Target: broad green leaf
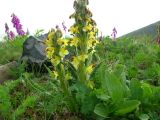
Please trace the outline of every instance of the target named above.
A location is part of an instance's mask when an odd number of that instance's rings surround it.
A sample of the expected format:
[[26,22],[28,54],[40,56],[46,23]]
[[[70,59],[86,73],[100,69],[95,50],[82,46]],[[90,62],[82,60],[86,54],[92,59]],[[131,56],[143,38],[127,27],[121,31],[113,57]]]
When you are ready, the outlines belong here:
[[122,100],[124,96],[124,87],[121,82],[119,78],[113,73],[109,73],[106,69],[106,65],[104,64],[100,64],[102,65],[98,68],[97,72],[97,76],[98,76],[96,79],[101,82],[102,89],[106,90],[109,94],[109,95],[113,101],[114,103],[118,102]]
[[101,117],[107,118],[107,116],[108,116],[110,112],[108,107],[103,104],[99,103],[101,104],[98,104],[95,106],[94,113],[100,116]]
[[104,75],[104,79],[102,81],[102,85],[105,90],[106,88],[108,92],[111,97],[111,99],[114,101],[112,102],[117,102],[122,100],[124,96],[124,91],[122,90],[124,90],[122,85],[120,81],[114,74],[110,73],[109,73],[106,71]]
[[140,101],[136,100],[129,100],[122,102],[117,105],[117,110],[115,111],[115,115],[123,115],[133,111],[134,110],[140,105]]

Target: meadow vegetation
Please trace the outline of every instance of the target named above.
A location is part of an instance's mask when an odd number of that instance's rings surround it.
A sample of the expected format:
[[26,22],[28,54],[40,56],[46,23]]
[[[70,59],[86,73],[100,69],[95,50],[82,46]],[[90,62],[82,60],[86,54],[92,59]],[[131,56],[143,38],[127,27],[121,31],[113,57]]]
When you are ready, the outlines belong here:
[[[7,81],[0,85],[0,119],[5,120],[86,120],[160,120],[160,48],[156,42],[151,42],[150,38],[145,36],[136,38],[119,38],[114,41],[108,37],[105,37],[100,41],[97,36],[98,30],[95,22],[92,18],[92,14],[86,6],[89,4],[87,0],[79,0],[74,2],[74,6],[75,12],[69,17],[74,19],[75,23],[70,28],[71,37],[65,38],[58,26],[56,28],[49,31],[48,36],[44,43],[47,45],[46,52],[46,56],[53,66],[51,70],[46,66],[48,73],[43,73],[39,76],[35,76],[34,73],[25,71],[25,65],[20,65],[16,70],[17,79],[15,80]],[[13,41],[1,42],[0,53],[2,59],[0,59],[0,64],[4,64],[13,60],[18,60],[22,52],[22,45],[27,36],[16,37]]]

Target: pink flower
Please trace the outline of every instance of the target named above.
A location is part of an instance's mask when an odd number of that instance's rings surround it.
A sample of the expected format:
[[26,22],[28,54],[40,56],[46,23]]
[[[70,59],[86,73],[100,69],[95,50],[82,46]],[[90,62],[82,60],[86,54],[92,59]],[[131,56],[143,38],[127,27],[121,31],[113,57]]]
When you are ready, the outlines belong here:
[[25,33],[22,28],[22,24],[21,26],[20,21],[18,17],[13,13],[11,16],[12,18],[11,22],[13,23],[13,27],[15,27],[18,34],[18,35],[22,36],[26,34]]

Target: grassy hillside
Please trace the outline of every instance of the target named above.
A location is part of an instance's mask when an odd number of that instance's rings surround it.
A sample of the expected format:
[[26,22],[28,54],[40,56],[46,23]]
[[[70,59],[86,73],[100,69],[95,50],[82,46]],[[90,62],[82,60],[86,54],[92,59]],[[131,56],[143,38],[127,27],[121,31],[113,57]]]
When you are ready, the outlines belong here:
[[[96,120],[100,119],[111,120],[144,120],[143,117],[146,120],[160,120],[159,112],[160,106],[160,47],[156,44],[149,44],[147,37],[141,39],[136,39],[130,38],[117,40],[115,44],[111,39],[107,38],[103,39],[101,43],[96,47],[97,55],[93,58],[100,63],[95,69],[92,74],[91,79],[94,89],[88,87],[78,82],[75,83],[76,79],[72,79],[68,80],[70,84],[68,89],[75,94],[74,99],[77,104],[79,112],[78,113],[74,112],[67,107],[71,105],[69,100],[65,97],[58,79],[54,78],[52,73],[45,75],[44,74],[40,77],[36,77],[33,73],[29,73],[20,71],[15,71],[19,73],[19,79],[13,81],[9,81],[0,86],[0,108],[0,116],[3,116],[0,119],[17,120],[25,119],[42,120],[56,119],[57,120],[64,120],[66,117],[69,120]],[[17,59],[21,55],[22,45],[24,39],[21,38],[11,42],[7,41],[8,42],[3,43],[3,48],[0,49],[0,55],[2,55],[4,59],[0,63],[4,63],[11,60],[11,58]]]

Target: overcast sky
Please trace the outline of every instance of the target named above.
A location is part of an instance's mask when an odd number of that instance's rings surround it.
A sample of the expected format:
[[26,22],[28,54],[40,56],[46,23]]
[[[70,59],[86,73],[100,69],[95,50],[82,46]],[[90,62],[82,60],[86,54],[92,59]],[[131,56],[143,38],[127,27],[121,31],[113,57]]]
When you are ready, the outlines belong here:
[[[118,36],[120,36],[127,33],[142,27],[160,20],[160,6],[159,8],[160,1],[158,0],[89,0],[90,4],[89,7],[93,14],[93,17],[96,22],[98,27],[100,31],[102,31],[103,35],[111,35],[113,27],[117,27],[116,28],[118,32]],[[69,19],[69,15],[73,13],[74,12],[73,5],[74,0],[0,0],[0,35],[4,34],[4,26],[5,22],[7,22],[11,30],[12,30],[16,31],[12,28],[11,17],[10,17],[12,13],[15,13],[20,19],[21,24],[22,24],[25,31],[29,29],[30,33],[35,33],[35,30],[39,29],[43,29],[47,32],[49,29],[54,27],[57,25],[61,25],[61,24],[64,20],[67,27],[68,27],[73,24],[73,20]]]

